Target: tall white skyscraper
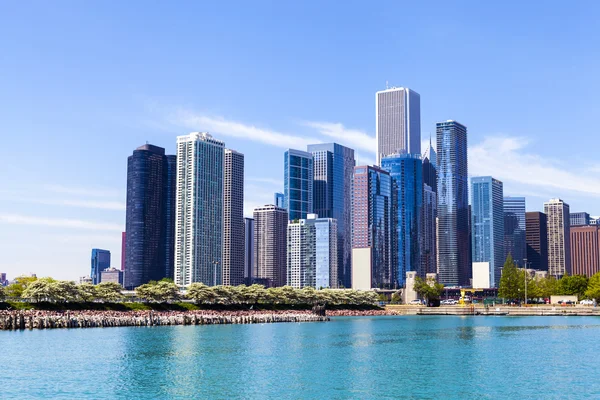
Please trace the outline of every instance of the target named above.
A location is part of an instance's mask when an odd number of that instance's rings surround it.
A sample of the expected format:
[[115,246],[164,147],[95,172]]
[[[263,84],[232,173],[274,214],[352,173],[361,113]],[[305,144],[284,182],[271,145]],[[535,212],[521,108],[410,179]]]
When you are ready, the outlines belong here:
[[188,285],[194,282],[200,282],[210,285],[222,285],[223,221],[224,174],[224,142],[215,139],[208,133],[195,132],[184,136],[177,137],[177,168],[175,246],[175,267],[174,280],[177,285]]
[[388,155],[402,152],[417,154],[421,154],[420,98],[419,94],[408,88],[397,88],[393,87],[376,93],[376,129],[377,151],[376,153],[377,165],[380,165],[381,158]]
[[544,204],[544,212],[547,217],[548,258],[548,274],[560,277],[566,274],[571,274],[570,218],[570,209],[569,205],[559,198],[554,198]]
[[225,149],[224,157],[224,188],[223,207],[224,211],[223,222],[224,226],[223,239],[223,263],[222,267],[223,275],[223,285],[227,285],[236,286],[244,283],[245,247],[244,235],[245,237],[244,206],[244,155],[234,150],[229,149]]

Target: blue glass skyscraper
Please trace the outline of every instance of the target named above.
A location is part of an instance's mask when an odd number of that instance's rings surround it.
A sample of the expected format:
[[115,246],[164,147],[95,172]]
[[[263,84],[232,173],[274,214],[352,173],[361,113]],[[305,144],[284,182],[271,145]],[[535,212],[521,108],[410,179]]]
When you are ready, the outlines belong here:
[[421,245],[420,241],[423,197],[422,162],[420,154],[393,154],[383,158],[381,162],[383,169],[389,171],[392,180],[392,265],[395,271],[395,279],[399,286],[404,286],[407,271],[421,272]]
[[313,157],[311,153],[292,149],[285,151],[284,162],[284,207],[288,212],[288,216],[289,220],[306,219],[307,215],[313,213]]
[[285,208],[285,202],[284,198],[285,198],[284,194],[279,192],[275,192],[274,195],[274,205],[280,208]]
[[486,175],[486,177],[475,177],[471,178],[472,206],[472,262],[489,262],[489,282],[491,287],[498,287],[501,271],[504,261],[504,225],[503,186],[502,182]]
[[101,282],[101,272],[109,268],[110,268],[111,255],[110,251],[101,249],[92,249],[91,258],[91,271],[90,276],[94,285],[95,285]]
[[524,266],[524,261],[527,257],[526,238],[526,206],[525,197],[504,197],[504,260],[510,254],[518,266]]
[[354,150],[336,143],[308,145],[307,149],[313,156],[313,169],[314,173],[313,190],[313,211],[320,218],[334,218],[337,223],[338,242],[337,246],[338,256],[338,286],[349,288],[351,284],[352,212],[352,180],[355,163]]

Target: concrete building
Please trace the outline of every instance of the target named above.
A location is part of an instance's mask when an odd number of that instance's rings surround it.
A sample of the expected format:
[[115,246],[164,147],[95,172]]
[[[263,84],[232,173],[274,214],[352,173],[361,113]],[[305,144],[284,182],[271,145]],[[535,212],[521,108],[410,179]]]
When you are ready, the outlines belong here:
[[491,266],[491,262],[473,262],[472,273],[473,273],[472,284],[472,288],[489,288],[493,287],[492,283],[490,280],[492,274],[490,274]]
[[525,197],[504,197],[504,259],[511,255],[518,267],[524,267],[524,261],[527,257],[526,234],[526,204]]
[[313,168],[313,154],[299,150],[289,149],[284,153],[284,204],[290,220],[304,219],[308,214],[313,213],[313,179],[314,175]]
[[321,288],[338,288],[338,283],[337,221],[332,218],[318,218],[316,214],[309,214],[306,219],[301,219],[296,222],[289,222],[287,229],[287,284],[298,289],[306,287]]
[[245,283],[248,284],[252,281],[253,275],[254,249],[254,218],[244,218],[245,226],[245,233],[244,237],[245,247],[244,278]]
[[504,254],[504,233],[503,186],[502,182],[490,176],[471,178],[471,210],[472,260],[473,264],[485,262],[489,263],[489,287],[498,287],[501,271],[505,261]]
[[175,284],[185,286],[198,281],[210,286],[223,284],[222,265],[223,243],[224,151],[224,142],[216,139],[207,133],[194,132],[188,135],[177,137],[177,171],[175,265]]
[[574,213],[570,213],[570,226],[586,226],[591,224],[591,220],[589,214],[585,212],[578,212]]
[[[392,181],[388,172],[375,166],[356,166],[354,172],[352,202],[352,245],[353,249],[352,264],[352,288],[369,288],[391,289],[396,287],[391,263],[392,195]],[[370,279],[368,284],[360,279],[366,279]],[[366,253],[364,249],[370,249]]]
[[[414,154],[421,154],[420,98],[419,94],[408,88],[398,88],[394,87],[376,92],[376,130],[377,152],[376,157],[377,165],[380,165],[382,157],[392,154],[404,152]],[[404,275],[401,280],[404,281]]]
[[79,284],[93,284],[93,281],[91,277],[87,276],[82,276],[80,277],[79,278]]
[[120,270],[114,268],[110,268],[101,272],[101,282],[108,282],[117,283],[121,285],[123,285],[123,272]]
[[526,231],[527,261],[530,268],[540,271],[548,271],[548,244],[547,221],[546,214],[539,212],[526,212]]
[[429,185],[425,184],[423,186],[423,213],[421,227],[421,239],[422,243],[421,254],[421,270],[424,274],[435,273],[437,274],[437,246],[436,227],[437,205],[437,196],[433,189]]
[[446,286],[469,286],[472,268],[470,259],[468,187],[467,128],[463,125],[455,121],[450,120],[436,124],[437,144],[438,189],[437,194],[438,205],[437,209],[438,221],[438,254],[439,260],[438,267],[439,281]]
[[573,275],[583,275],[590,277],[600,271],[600,227],[596,226],[571,226],[570,231],[571,265]]
[[94,285],[95,285],[101,282],[101,272],[106,269],[110,268],[111,264],[111,255],[110,251],[101,249],[92,249],[91,256],[91,269],[90,276]]
[[223,228],[223,254],[222,263],[223,285],[232,286],[240,285],[244,283],[245,252],[245,243],[244,238],[245,234],[244,211],[244,155],[234,150],[229,149],[225,149],[224,158],[224,165]]
[[263,280],[270,287],[285,286],[287,279],[287,235],[288,215],[287,210],[273,205],[265,205],[254,210],[254,249],[253,274],[252,278]]
[[571,275],[570,234],[569,233],[570,224],[569,219],[570,216],[569,205],[560,199],[554,198],[544,204],[544,211],[547,217],[548,249],[548,270],[549,274],[557,277],[561,277],[566,274]]

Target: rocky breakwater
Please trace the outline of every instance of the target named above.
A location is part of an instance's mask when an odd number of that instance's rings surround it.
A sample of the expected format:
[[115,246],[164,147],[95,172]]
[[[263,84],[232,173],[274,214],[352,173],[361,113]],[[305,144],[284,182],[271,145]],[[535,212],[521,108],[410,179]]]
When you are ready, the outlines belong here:
[[329,321],[328,317],[315,315],[309,312],[277,311],[213,311],[209,310],[180,312],[136,311],[126,312],[98,311],[66,311],[62,312],[50,311],[12,311],[0,311],[0,330],[54,329],[59,328],[82,328],[105,327],[146,326],[191,325],[242,324],[293,322],[316,322]]

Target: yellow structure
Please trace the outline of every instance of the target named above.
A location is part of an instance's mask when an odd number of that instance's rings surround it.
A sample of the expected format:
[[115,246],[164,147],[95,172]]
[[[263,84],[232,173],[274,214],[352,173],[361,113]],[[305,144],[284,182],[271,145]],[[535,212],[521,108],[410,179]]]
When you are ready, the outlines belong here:
[[[467,292],[471,294],[471,303],[474,294],[478,289],[471,289],[461,288],[460,290],[461,296],[459,300],[459,305],[464,306],[466,305],[466,303],[464,299]],[[479,291],[481,291],[481,289],[479,289]]]

